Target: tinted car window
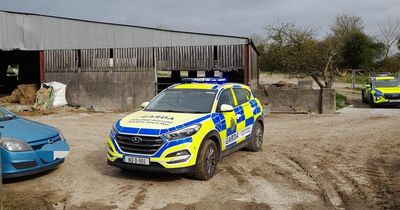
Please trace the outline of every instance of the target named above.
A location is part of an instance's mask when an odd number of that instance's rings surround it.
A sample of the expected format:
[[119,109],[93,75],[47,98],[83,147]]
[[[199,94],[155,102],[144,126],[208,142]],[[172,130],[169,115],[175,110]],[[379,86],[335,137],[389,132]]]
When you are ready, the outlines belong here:
[[215,98],[216,92],[215,90],[208,90],[186,89],[169,89],[162,92],[146,107],[145,111],[175,112],[192,113],[206,113],[210,112]]
[[221,94],[219,98],[219,99],[217,107],[217,111],[218,109],[219,111],[222,104],[225,104],[229,105],[234,106],[233,98],[230,90],[228,89],[226,90],[224,90]]
[[251,96],[252,95],[250,91],[246,89],[244,89],[245,95],[246,93],[247,100],[250,100]]
[[248,102],[247,97],[243,89],[235,88],[237,89],[233,89],[236,96],[236,97],[238,104],[239,105],[240,105],[247,102],[247,100]]

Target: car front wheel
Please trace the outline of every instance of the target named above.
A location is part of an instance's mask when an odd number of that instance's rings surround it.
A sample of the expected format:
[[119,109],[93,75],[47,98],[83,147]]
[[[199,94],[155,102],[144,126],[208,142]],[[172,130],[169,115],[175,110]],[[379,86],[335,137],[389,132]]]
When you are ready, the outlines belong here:
[[367,103],[368,102],[365,96],[364,91],[362,91],[362,101],[363,103]]
[[217,166],[220,155],[220,152],[215,142],[210,139],[208,139],[203,145],[199,153],[197,163],[195,167],[194,176],[196,179],[201,180],[207,180],[211,179],[214,175],[216,171]]

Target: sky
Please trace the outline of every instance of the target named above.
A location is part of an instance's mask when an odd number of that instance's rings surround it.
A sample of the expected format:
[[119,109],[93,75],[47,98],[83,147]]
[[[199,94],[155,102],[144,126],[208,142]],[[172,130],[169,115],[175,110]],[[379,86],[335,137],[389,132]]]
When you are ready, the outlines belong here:
[[0,10],[34,13],[57,16],[90,20],[153,27],[160,27],[175,30],[245,36],[256,34],[265,35],[265,26],[278,23],[289,22],[297,25],[319,27],[321,37],[329,33],[329,28],[336,16],[345,14],[361,16],[364,22],[366,32],[374,36],[379,36],[379,25],[400,16],[400,0],[195,0],[76,0],[0,0]]

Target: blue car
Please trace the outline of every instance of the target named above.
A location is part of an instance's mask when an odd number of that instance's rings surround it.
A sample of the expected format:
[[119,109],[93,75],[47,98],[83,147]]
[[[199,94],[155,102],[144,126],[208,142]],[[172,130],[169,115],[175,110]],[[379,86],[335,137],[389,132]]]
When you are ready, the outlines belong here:
[[25,119],[14,114],[0,107],[0,146],[2,177],[5,178],[11,178],[24,176],[42,172],[56,167],[63,163],[65,158],[69,151],[69,147],[60,130],[51,126]]

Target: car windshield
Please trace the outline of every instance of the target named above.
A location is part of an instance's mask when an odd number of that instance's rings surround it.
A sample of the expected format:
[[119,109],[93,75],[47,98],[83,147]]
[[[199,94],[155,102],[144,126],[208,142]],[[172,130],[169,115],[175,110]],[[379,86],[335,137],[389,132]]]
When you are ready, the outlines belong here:
[[391,80],[376,80],[375,82],[375,86],[378,87],[398,87],[400,86],[400,82],[398,80],[394,80],[395,79]]
[[14,118],[15,117],[16,117],[15,115],[10,112],[7,111],[1,108],[0,109],[0,121],[10,120]]
[[189,89],[169,89],[162,92],[146,107],[145,111],[173,112],[188,113],[207,113],[211,112],[212,107],[216,92],[215,90]]

